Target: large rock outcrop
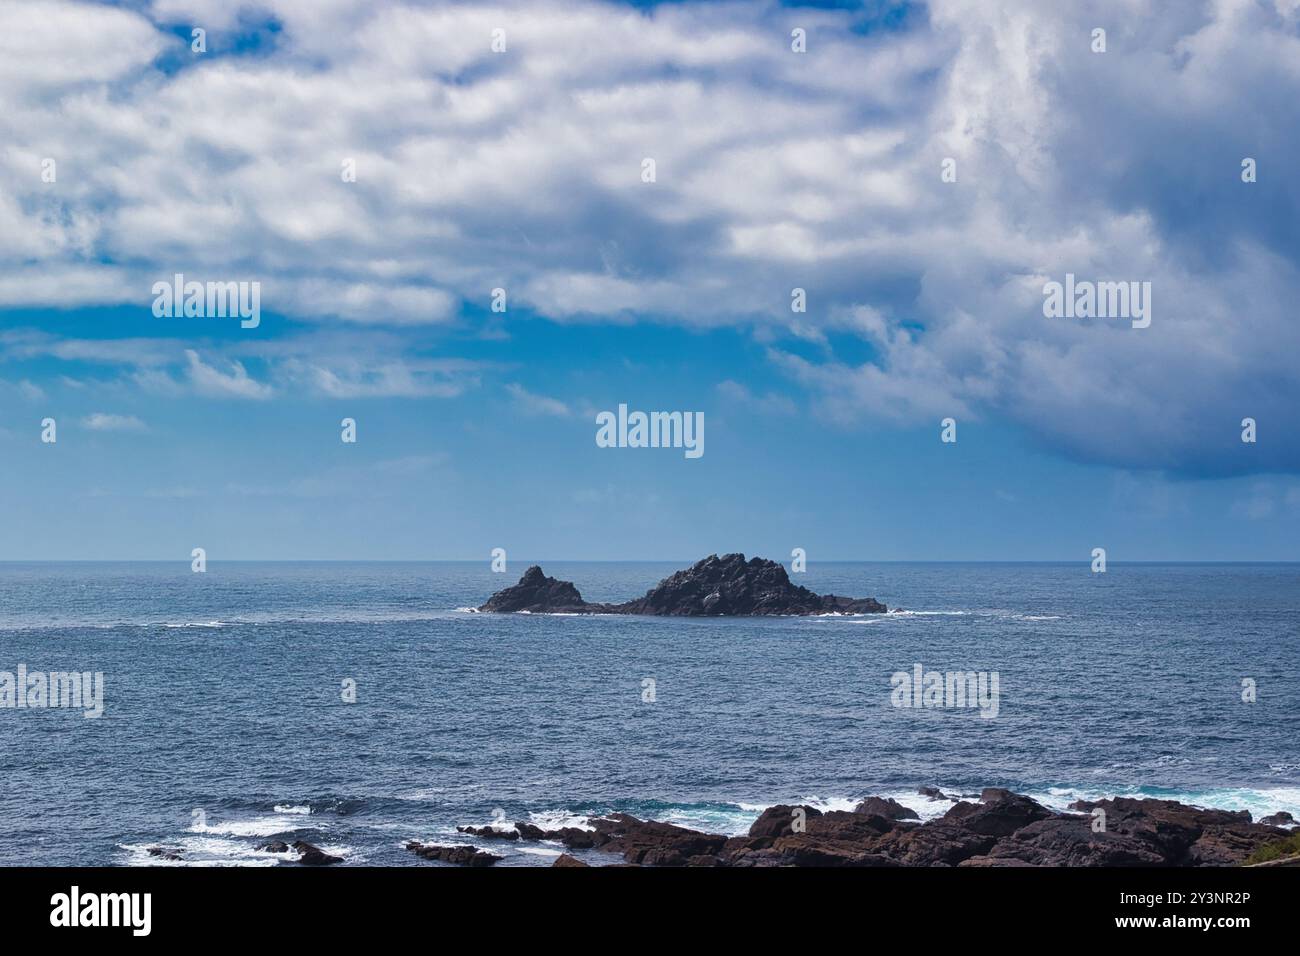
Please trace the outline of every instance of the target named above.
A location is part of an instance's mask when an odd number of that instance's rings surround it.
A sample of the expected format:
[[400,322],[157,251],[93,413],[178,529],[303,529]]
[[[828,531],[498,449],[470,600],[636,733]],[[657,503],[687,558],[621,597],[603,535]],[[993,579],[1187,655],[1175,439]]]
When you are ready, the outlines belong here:
[[741,553],[721,556],[713,555],[664,579],[642,597],[619,604],[586,603],[573,584],[546,576],[539,566],[530,566],[517,584],[497,592],[477,610],[485,612],[576,613],[632,614],[664,616],[743,616],[884,613],[887,606],[871,598],[857,599],[817,593],[791,582],[784,567],[776,562],[756,557],[748,560]]
[[[1250,821],[1246,814],[1196,808],[1170,801],[1119,798],[1075,805],[1083,814],[1056,814],[1025,796],[990,787],[977,802],[958,802],[941,818],[922,823],[906,821],[904,808],[892,801],[870,796],[854,811],[822,811],[810,806],[779,805],[766,809],[743,836],[729,838],[619,814],[591,820],[593,829],[544,830],[529,824],[516,824],[518,839],[558,841],[570,849],[595,849],[620,855],[626,863],[636,865],[750,867],[783,866],[857,867],[942,866],[1223,866],[1240,864],[1256,850],[1287,835],[1286,830]],[[1091,812],[1102,809],[1104,818]]]

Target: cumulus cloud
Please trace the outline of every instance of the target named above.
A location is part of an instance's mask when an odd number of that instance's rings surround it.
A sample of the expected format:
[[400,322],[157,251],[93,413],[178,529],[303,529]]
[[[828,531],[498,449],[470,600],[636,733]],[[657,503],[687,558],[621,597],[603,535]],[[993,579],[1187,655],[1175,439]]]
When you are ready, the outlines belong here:
[[[151,283],[182,267],[189,278],[263,281],[263,308],[301,320],[404,329],[446,325],[506,287],[511,305],[562,322],[654,321],[756,328],[773,362],[833,420],[925,424],[947,415],[1007,419],[1048,449],[1083,460],[1196,475],[1300,470],[1300,375],[1300,330],[1290,312],[1300,293],[1300,186],[1288,172],[1300,140],[1300,26],[1292,0],[1192,4],[1115,0],[1089,5],[933,0],[884,15],[751,4],[662,5],[651,11],[578,0],[479,6],[296,0],[157,0],[136,10],[49,0],[10,0],[0,14],[0,306],[148,302]],[[276,366],[284,381],[336,396],[441,394],[465,381],[410,355],[340,364],[303,357]],[[1153,325],[1043,317],[1041,285],[1066,274],[1152,282]],[[265,398],[275,391],[232,357],[210,365],[193,354],[179,368],[141,362],[141,381],[182,383],[213,396]],[[169,27],[208,23],[211,53],[195,57]],[[271,19],[275,43],[245,56],[233,37]],[[1243,446],[1235,424],[1249,414],[1269,440]],[[789,29],[808,29],[808,53],[790,52]],[[791,288],[808,290],[808,313],[790,313]],[[1108,27],[1107,52],[1091,51],[1091,30]],[[43,157],[58,159],[58,182],[41,181]],[[491,52],[490,31],[506,28],[508,52]],[[1241,182],[1240,162],[1258,161],[1259,182]],[[643,158],[656,160],[657,181],[641,182]],[[940,181],[944,159],[956,160],[957,182]],[[339,175],[351,159],[357,182]]]

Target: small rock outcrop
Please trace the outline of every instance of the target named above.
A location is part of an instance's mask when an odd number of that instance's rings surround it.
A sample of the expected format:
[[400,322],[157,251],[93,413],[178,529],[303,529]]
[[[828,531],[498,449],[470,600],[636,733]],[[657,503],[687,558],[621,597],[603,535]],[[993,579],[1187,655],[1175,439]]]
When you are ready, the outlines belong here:
[[857,599],[832,595],[821,595],[791,582],[784,567],[777,562],[757,557],[747,560],[742,553],[721,556],[713,555],[664,579],[642,597],[619,604],[586,603],[572,583],[546,576],[539,566],[530,566],[517,584],[497,592],[477,610],[484,612],[577,613],[627,614],[665,616],[746,616],[884,613],[887,606],[871,598]]
[[308,866],[317,866],[330,865],[341,862],[343,858],[326,853],[319,848],[305,841],[297,841],[292,844],[292,848],[300,853],[299,863]]
[[477,610],[484,612],[506,613],[519,612],[542,613],[585,613],[594,605],[588,605],[573,584],[546,576],[539,566],[534,565],[528,568],[517,584],[497,592]]
[[884,798],[873,796],[867,798],[856,806],[853,812],[858,813],[875,814],[893,820],[919,820],[919,816],[916,812],[904,806],[891,798]]
[[502,857],[465,845],[448,846],[444,845],[424,844],[412,840],[405,845],[407,849],[424,859],[474,867],[490,866],[502,859]]
[[518,830],[503,830],[490,826],[479,827],[467,826],[457,826],[457,831],[463,833],[480,837],[486,839],[513,841],[520,839],[520,834]]

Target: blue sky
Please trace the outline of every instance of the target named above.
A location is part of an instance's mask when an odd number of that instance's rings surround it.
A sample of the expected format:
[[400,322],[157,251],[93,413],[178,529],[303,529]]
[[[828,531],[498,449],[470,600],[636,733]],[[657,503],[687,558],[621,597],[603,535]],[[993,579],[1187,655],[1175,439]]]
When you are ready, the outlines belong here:
[[[496,546],[516,557],[690,559],[716,550],[828,559],[1083,560],[1099,545],[1115,560],[1300,560],[1297,182],[1300,10],[1293,2],[1103,3],[1086,12],[960,2],[847,5],[537,3],[489,9],[430,3],[83,3],[18,0],[0,12],[0,206],[0,559],[184,559],[199,546],[213,559],[483,559]],[[1044,317],[1041,286],[1064,277],[1152,282],[1153,323]],[[597,448],[595,414],[618,407],[704,412],[706,450]],[[193,280],[260,282],[262,320],[154,317],[152,285],[178,272]],[[208,53],[189,50],[190,25],[208,30]],[[957,419],[957,443],[940,442],[940,419]],[[358,442],[340,442],[341,418],[357,419]],[[57,419],[58,443],[40,442],[43,418]],[[1258,442],[1240,442],[1245,416],[1258,420]],[[807,30],[808,52],[790,51],[791,29]],[[1107,28],[1107,52],[1090,50],[1095,26]],[[492,289],[506,289],[507,312],[490,311]],[[791,312],[791,289],[806,290],[807,312]],[[1256,160],[1257,182],[1241,182],[1242,158]],[[643,158],[656,159],[656,182],[641,181]],[[943,160],[955,159],[957,182],[940,180]],[[56,182],[41,180],[43,159],[57,161]]]

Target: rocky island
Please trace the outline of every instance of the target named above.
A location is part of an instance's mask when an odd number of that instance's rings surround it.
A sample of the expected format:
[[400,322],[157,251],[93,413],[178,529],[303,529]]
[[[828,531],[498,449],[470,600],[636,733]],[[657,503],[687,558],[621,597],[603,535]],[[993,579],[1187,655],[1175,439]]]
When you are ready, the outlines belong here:
[[888,607],[872,598],[855,599],[833,595],[821,595],[791,582],[782,564],[758,557],[747,560],[743,554],[712,555],[666,578],[640,598],[617,604],[587,603],[572,583],[546,576],[539,566],[530,566],[517,584],[497,592],[477,611],[495,613],[575,613],[674,616],[753,616],[885,613]]

